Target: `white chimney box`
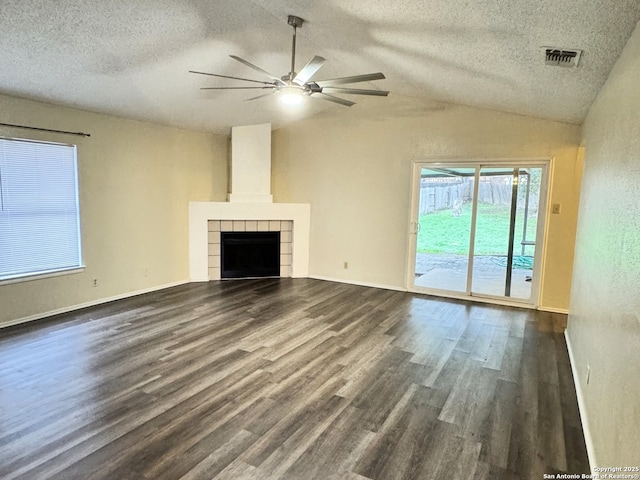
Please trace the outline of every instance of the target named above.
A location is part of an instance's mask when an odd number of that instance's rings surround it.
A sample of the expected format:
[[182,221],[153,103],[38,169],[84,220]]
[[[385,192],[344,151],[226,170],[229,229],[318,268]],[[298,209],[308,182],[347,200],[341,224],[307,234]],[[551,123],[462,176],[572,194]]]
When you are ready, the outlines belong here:
[[273,199],[271,192],[271,123],[264,124],[232,127],[232,152],[230,178],[230,192],[228,197],[229,202],[272,203]]

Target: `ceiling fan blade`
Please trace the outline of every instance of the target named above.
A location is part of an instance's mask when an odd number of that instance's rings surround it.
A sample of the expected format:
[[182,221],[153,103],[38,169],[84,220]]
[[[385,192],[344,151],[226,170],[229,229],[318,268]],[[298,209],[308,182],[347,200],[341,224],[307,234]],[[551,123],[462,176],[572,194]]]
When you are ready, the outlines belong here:
[[314,82],[319,86],[324,87],[353,83],[385,79],[386,77],[380,72],[376,73],[366,74],[360,75],[331,79]]
[[319,92],[316,92],[311,95],[312,97],[321,99],[329,101],[343,105],[349,107],[356,104],[354,102],[327,94]]
[[260,95],[246,99],[244,100],[247,101],[251,101],[268,96],[273,95],[274,92],[269,92],[271,93],[268,93]]
[[302,69],[296,76],[293,80],[293,82],[299,85],[303,85],[309,81],[313,76],[323,65],[326,61],[326,59],[322,57],[318,56],[314,56]]
[[258,87],[260,86],[256,87],[203,87],[199,89],[204,90],[235,90],[254,89],[273,89],[276,87],[274,86],[266,86]]
[[234,55],[230,55],[230,57],[246,66],[255,70],[261,73],[266,76],[272,80],[277,84],[285,85],[285,83],[281,79],[277,77],[249,62],[241,58]]
[[322,87],[322,93],[337,93],[352,94],[363,95],[382,96],[386,96],[391,92],[387,91],[375,90],[361,89],[357,89],[337,87]]
[[189,73],[211,76],[222,78],[232,79],[236,80],[245,81],[263,84],[268,85],[273,85],[273,84],[269,82],[261,81],[250,79],[238,77],[209,73],[189,70]]

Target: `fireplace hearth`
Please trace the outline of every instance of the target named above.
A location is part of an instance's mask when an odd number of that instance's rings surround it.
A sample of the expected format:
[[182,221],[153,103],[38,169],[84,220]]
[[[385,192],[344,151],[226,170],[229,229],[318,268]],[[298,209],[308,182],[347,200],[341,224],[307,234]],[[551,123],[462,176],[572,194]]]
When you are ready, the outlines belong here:
[[221,232],[221,279],[280,276],[280,231],[257,232]]

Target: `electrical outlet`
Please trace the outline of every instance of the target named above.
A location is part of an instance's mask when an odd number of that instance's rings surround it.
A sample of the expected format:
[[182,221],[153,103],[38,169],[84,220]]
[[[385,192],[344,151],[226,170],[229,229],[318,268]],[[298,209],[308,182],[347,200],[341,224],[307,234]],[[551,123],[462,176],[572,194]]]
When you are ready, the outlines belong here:
[[346,261],[344,261],[344,265],[343,267],[344,269],[348,269],[348,262]]
[[587,365],[586,383],[588,385],[589,385],[590,379],[590,367],[591,366]]
[[554,203],[552,206],[552,213],[555,214],[560,214],[561,210],[561,207],[559,203]]
[[98,280],[99,279],[95,278],[93,280],[93,286],[96,287],[98,286]]

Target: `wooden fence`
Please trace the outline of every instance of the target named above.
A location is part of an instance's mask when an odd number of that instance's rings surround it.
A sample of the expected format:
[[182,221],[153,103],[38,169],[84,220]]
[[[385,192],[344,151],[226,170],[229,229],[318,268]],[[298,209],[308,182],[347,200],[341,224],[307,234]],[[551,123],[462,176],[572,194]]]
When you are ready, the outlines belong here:
[[[474,182],[466,180],[458,183],[421,183],[419,212],[421,215],[447,209],[453,209],[457,199],[464,203],[472,201],[474,190]],[[479,200],[480,203],[499,205],[510,205],[512,188],[510,183],[506,184],[502,181],[492,179],[491,181],[480,181]]]

